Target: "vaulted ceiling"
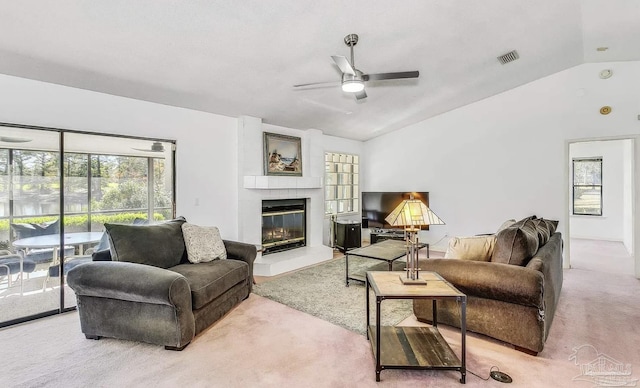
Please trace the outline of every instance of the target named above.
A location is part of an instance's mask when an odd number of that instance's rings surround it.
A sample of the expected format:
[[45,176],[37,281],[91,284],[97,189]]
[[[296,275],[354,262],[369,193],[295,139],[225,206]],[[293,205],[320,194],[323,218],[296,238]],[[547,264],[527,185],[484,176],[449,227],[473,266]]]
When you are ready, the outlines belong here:
[[[215,1],[143,0],[59,0],[48,2],[32,0],[0,0],[0,73],[229,116],[249,115],[262,118],[267,123],[301,129],[316,128],[330,135],[366,140],[586,62],[640,60],[640,2],[633,0],[481,0],[409,0],[394,2],[378,0],[322,1],[300,0],[227,0]],[[340,80],[340,73],[330,56],[350,54],[342,39],[352,32],[361,37],[355,48],[356,67],[366,73],[419,70],[419,79],[368,82],[366,88],[368,99],[357,101],[338,86],[295,91],[293,84]],[[496,57],[516,49],[521,59],[503,66]]]

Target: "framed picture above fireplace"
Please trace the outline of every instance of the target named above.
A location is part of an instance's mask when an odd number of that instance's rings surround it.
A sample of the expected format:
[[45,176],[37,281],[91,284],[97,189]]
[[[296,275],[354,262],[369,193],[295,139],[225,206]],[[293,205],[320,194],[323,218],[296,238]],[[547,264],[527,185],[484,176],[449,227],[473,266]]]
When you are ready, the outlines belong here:
[[301,142],[301,138],[272,133],[264,132],[264,169],[265,175],[302,176],[302,165]]

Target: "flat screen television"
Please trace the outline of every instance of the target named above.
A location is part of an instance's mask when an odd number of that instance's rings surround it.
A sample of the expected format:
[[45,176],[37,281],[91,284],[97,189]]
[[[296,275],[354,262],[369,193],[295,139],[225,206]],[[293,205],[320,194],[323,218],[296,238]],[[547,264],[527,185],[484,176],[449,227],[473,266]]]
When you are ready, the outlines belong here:
[[[407,199],[412,195],[414,199],[420,199],[429,207],[428,192],[362,192],[362,228],[380,228],[384,229],[393,228],[384,220],[395,208],[402,200]],[[429,229],[428,225],[420,228],[424,230]]]

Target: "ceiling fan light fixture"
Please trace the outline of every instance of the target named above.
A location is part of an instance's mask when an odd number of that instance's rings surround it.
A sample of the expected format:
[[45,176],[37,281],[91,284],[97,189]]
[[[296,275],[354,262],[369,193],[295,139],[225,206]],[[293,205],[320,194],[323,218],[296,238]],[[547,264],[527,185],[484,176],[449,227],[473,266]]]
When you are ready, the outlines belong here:
[[351,93],[356,93],[360,92],[364,90],[364,82],[362,76],[362,72],[356,69],[355,74],[351,74],[343,73],[341,86],[343,91]]
[[364,84],[362,80],[347,80],[342,82],[342,89],[344,92],[355,93],[360,92],[365,89],[364,88]]

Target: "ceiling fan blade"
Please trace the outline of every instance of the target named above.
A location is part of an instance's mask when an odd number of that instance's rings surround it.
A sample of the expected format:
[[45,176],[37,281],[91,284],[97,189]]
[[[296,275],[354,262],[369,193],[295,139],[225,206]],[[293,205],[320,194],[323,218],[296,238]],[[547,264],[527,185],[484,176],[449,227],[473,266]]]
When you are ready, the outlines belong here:
[[409,71],[407,72],[398,72],[386,73],[368,74],[364,74],[361,78],[365,81],[388,80],[392,79],[419,78],[419,71]]
[[367,98],[367,95],[364,89],[362,91],[355,93],[355,96],[357,100],[361,100]]
[[341,83],[338,81],[332,81],[328,82],[321,82],[311,83],[299,84],[293,85],[293,88],[313,88],[317,87],[318,88],[339,86]]
[[356,73],[352,66],[349,62],[346,57],[342,56],[332,56],[333,60],[343,73],[344,73],[352,75],[356,75]]
[[0,140],[1,142],[14,143],[23,143],[32,141],[32,139],[16,137],[6,136],[0,136]]

